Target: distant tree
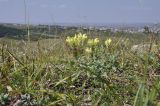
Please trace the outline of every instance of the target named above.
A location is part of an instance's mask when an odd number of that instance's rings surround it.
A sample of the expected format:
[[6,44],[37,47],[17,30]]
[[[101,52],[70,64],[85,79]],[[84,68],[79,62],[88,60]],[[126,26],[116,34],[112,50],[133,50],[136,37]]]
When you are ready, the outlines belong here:
[[148,26],[145,26],[144,28],[144,32],[145,34],[149,34],[151,32]]

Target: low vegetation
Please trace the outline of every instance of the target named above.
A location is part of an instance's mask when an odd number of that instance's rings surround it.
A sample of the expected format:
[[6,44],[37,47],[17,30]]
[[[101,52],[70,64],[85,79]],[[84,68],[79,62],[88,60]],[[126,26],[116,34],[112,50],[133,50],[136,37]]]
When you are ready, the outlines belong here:
[[[71,106],[160,106],[160,51],[158,51],[160,46],[159,38],[154,39],[153,37],[147,36],[137,38],[134,36],[88,36],[88,34],[78,33],[72,36],[64,37],[53,39],[45,39],[31,42],[6,39],[1,38],[0,74],[0,105],[5,106],[9,105],[22,106]],[[131,49],[134,44],[150,44],[150,48],[143,52],[138,52]],[[157,48],[152,48],[153,43]]]

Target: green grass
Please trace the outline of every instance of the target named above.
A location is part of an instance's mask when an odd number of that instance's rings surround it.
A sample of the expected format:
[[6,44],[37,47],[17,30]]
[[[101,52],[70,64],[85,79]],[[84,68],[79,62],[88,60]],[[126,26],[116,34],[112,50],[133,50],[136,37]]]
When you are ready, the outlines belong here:
[[[160,53],[156,51],[147,52],[141,53],[135,53],[131,51],[131,47],[135,44],[148,43],[148,38],[140,37],[138,39],[136,35],[134,36],[112,36],[108,37],[102,36],[103,37],[98,36],[100,40],[100,44],[96,46],[92,54],[86,54],[84,50],[88,45],[86,44],[81,47],[82,52],[77,51],[80,52],[76,58],[74,54],[74,50],[69,47],[66,43],[65,38],[57,39],[45,39],[37,41],[31,41],[30,43],[19,41],[20,40],[2,39],[0,41],[0,55],[0,105],[6,106],[15,104],[19,100],[24,104],[30,105],[59,106],[66,106],[64,105],[73,106],[78,106],[82,105],[85,106],[89,105],[96,106],[123,106],[127,105],[140,106],[158,106],[160,99]],[[108,38],[112,38],[112,43],[108,48],[104,45],[104,41]],[[158,42],[158,50],[160,42]]]

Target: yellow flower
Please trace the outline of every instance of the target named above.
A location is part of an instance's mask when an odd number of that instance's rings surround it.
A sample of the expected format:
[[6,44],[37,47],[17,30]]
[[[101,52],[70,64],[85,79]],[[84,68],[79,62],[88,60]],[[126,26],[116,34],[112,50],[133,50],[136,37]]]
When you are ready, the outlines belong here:
[[89,47],[90,46],[94,46],[98,45],[99,41],[99,39],[97,38],[93,39],[89,39],[88,42]]
[[99,43],[99,39],[97,38],[96,39],[95,37],[94,42],[96,45]]
[[69,43],[70,41],[70,37],[67,37],[66,42]]
[[88,48],[88,46],[85,50],[85,52],[89,54],[92,53],[92,48]]
[[108,46],[111,44],[112,40],[110,38],[105,41],[105,45]]
[[86,34],[84,34],[80,33],[76,35],[78,40],[82,42],[86,39],[87,39],[87,38]]
[[86,34],[83,34],[82,37],[82,39],[87,39],[87,38]]
[[76,46],[83,45],[83,43],[87,38],[86,34],[78,33],[80,34],[75,34],[75,36],[73,37],[67,37],[66,41],[69,45],[73,46],[74,44]]
[[69,45],[73,45],[74,43],[74,39],[70,37],[67,37],[66,41]]

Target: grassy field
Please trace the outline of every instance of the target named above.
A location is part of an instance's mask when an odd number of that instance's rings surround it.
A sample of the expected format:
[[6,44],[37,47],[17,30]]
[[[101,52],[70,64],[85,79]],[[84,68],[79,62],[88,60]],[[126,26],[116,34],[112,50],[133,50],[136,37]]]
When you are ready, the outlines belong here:
[[[76,37],[65,37],[54,39],[44,39],[30,42],[3,38],[0,39],[0,78],[0,105],[5,106],[54,106],[160,106],[160,53],[159,51],[160,43],[157,37],[156,41],[148,36],[108,36],[86,36],[82,34],[78,34]],[[153,44],[147,50],[146,48],[140,52],[132,49],[132,46],[138,44],[148,45]]]

